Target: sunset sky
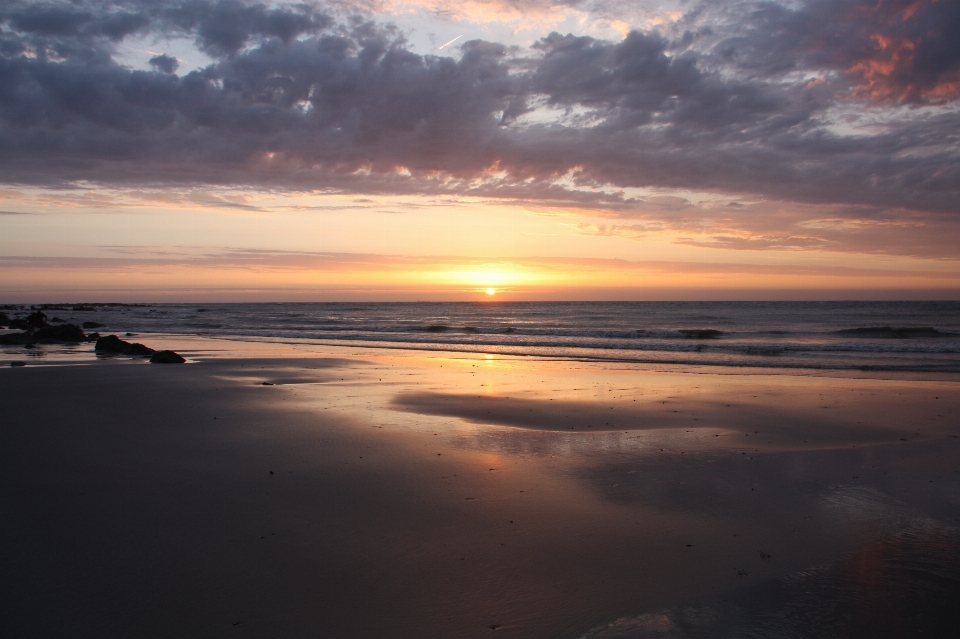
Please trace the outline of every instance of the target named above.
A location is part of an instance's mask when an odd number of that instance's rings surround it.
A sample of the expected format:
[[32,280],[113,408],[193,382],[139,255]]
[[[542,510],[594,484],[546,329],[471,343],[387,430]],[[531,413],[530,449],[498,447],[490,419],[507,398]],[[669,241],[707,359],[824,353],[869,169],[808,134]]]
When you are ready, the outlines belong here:
[[960,2],[945,0],[648,1],[644,0],[378,0],[255,3],[238,0],[87,0],[44,2],[5,0],[0,9],[0,301],[286,301],[537,299],[960,299]]

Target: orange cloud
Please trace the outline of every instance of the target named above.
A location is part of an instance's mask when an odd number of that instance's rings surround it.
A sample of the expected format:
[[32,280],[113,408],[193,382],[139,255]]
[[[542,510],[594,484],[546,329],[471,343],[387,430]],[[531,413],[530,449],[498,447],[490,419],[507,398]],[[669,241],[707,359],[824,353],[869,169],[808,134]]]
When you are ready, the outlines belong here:
[[[861,77],[865,84],[855,89],[855,96],[882,100],[894,100],[904,102],[941,101],[960,96],[960,74],[955,70],[931,74],[919,57],[922,47],[943,38],[942,26],[928,27],[921,26],[924,11],[940,0],[917,0],[900,10],[891,12],[887,3],[880,3],[866,12],[874,14],[867,19],[874,23],[874,27],[891,33],[878,32],[870,34],[869,41],[873,43],[873,51],[867,52],[867,57],[855,61],[848,69],[849,73]],[[909,36],[896,34],[905,31]]]

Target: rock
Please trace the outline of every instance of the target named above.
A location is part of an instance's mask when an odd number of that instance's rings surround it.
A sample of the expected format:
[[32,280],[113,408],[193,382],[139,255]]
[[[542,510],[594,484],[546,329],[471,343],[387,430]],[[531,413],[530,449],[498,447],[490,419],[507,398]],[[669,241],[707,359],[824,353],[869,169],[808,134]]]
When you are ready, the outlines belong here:
[[162,351],[158,351],[154,352],[150,359],[150,363],[184,363],[185,359],[174,351],[166,350]]
[[132,343],[122,340],[115,335],[110,335],[98,338],[95,345],[95,351],[145,357],[151,355],[156,351],[138,343]]
[[33,337],[38,341],[53,341],[76,342],[82,342],[86,340],[86,336],[81,328],[72,324],[64,324],[55,326],[45,326],[36,330]]
[[87,321],[82,323],[82,327],[86,329],[97,328],[103,327],[106,325],[104,324],[93,321]]
[[97,332],[87,333],[87,341],[95,341],[101,337],[101,335]]
[[139,343],[130,343],[128,349],[124,350],[125,354],[147,357],[153,354],[155,350],[144,345]]
[[95,307],[87,305],[76,305],[72,307],[73,312],[74,311],[95,311],[96,309]]
[[26,363],[22,361],[12,361],[10,364],[11,367],[21,367],[26,366]]
[[28,330],[30,326],[25,319],[20,318],[16,318],[8,322],[8,328],[12,329],[23,330]]
[[66,321],[56,316],[51,319],[51,323],[63,323]]
[[122,340],[115,335],[108,335],[98,339],[95,346],[95,350],[109,352],[123,352],[125,348],[131,344]]
[[0,326],[6,326],[10,323],[10,319],[8,315],[6,313],[0,312]]

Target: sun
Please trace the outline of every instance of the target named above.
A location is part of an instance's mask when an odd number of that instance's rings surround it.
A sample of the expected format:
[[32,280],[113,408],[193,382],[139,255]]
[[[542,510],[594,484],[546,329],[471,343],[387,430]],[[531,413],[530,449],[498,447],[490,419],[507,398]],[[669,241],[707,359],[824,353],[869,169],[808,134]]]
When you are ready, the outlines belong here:
[[486,290],[485,288],[485,293],[490,296],[492,296],[496,293],[496,289],[494,288],[487,288]]

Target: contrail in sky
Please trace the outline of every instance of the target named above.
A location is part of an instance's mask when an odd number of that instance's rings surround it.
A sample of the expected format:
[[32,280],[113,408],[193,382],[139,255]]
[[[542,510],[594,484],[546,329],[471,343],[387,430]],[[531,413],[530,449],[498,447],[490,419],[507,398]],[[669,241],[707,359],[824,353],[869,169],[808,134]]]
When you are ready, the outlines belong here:
[[437,50],[438,50],[442,49],[451,44],[463,36],[461,34],[444,44],[437,48]]

